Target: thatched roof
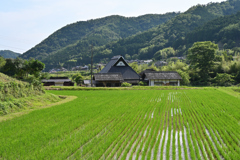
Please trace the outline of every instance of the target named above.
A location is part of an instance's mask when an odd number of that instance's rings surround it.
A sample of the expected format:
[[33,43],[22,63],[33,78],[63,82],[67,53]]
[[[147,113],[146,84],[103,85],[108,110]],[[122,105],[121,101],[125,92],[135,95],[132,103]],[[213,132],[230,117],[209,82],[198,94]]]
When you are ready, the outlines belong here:
[[95,76],[94,77],[95,81],[123,81],[123,78],[121,73],[97,73],[93,75]]
[[160,71],[158,72],[145,72],[144,74],[146,75],[146,79],[166,79],[170,80],[169,79],[173,80],[178,79],[176,80],[180,80],[182,79],[180,75],[175,71]]
[[[135,80],[139,81],[140,77],[127,63],[122,56],[114,56],[110,61],[99,73],[121,73],[122,77],[125,80],[123,81],[130,80]],[[119,66],[117,65],[120,61],[124,63],[124,66]]]

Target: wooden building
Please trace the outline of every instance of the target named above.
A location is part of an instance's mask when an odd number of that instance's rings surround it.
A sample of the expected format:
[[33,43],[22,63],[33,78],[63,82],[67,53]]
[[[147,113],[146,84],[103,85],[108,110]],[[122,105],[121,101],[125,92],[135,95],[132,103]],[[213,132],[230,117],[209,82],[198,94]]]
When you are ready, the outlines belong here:
[[146,82],[149,86],[180,86],[180,80],[182,80],[181,76],[175,71],[159,71],[159,72],[152,70],[145,70],[140,74],[142,79],[142,81]]
[[93,78],[96,82],[96,86],[106,86],[108,87],[121,86],[121,83],[126,82],[127,82],[133,85],[137,85],[138,84],[140,80],[140,76],[131,68],[122,56],[114,56],[108,64],[98,73],[94,74],[94,76]]
[[74,86],[74,82],[73,82],[67,77],[50,77],[50,79],[43,79],[42,82],[44,85],[45,86]]

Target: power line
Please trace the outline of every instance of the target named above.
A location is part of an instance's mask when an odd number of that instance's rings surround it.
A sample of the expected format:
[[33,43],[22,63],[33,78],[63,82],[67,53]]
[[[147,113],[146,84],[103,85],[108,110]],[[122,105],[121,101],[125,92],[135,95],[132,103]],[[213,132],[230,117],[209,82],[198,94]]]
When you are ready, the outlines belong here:
[[0,45],[0,46],[5,47],[7,47],[20,50],[25,51],[27,50],[25,49],[23,49],[15,47],[5,45],[1,44]]
[[[23,43],[27,42],[26,43],[32,42],[30,43],[33,43],[32,40],[22,39],[14,38],[9,36],[1,35],[0,34],[0,38],[4,40],[15,41],[16,42]],[[25,41],[25,42],[24,42],[24,41]]]

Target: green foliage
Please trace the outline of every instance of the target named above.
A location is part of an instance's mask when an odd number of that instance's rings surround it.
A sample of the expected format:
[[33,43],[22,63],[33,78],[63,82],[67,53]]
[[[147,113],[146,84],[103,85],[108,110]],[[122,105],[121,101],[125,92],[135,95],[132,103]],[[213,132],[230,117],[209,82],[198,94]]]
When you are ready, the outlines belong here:
[[121,87],[131,87],[131,84],[126,82],[123,82],[121,85]]
[[0,50],[0,56],[4,57],[5,58],[13,58],[14,59],[18,57],[19,55],[20,57],[20,53],[18,53],[8,50]]
[[219,44],[221,44],[218,46],[222,49],[231,49],[237,46],[239,46],[239,44],[235,42],[239,41],[240,33],[239,18],[240,20],[240,12],[237,13],[229,16],[222,16],[207,23],[202,26],[197,28],[191,32],[187,34],[185,38],[183,39],[179,39],[177,44],[176,42],[174,46],[176,48],[177,48],[181,45],[187,45],[189,48],[194,42],[201,41],[214,41]]
[[140,81],[139,84],[141,86],[147,86],[147,83],[142,81]]
[[177,53],[172,47],[167,47],[169,48],[165,48],[156,52],[153,57],[154,57],[155,60],[167,59],[167,58],[175,56]]
[[231,86],[233,84],[234,80],[233,78],[235,77],[226,73],[220,74],[222,73],[217,73],[217,75],[214,79],[214,83],[215,81],[216,85],[221,86]]
[[218,45],[215,44],[209,41],[205,42],[198,42],[194,43],[192,47],[188,50],[188,60],[190,64],[190,68],[191,67],[196,71],[198,68],[199,70],[199,74],[201,78],[202,82],[206,84],[209,79],[209,74],[210,68],[214,65],[214,61],[217,48],[218,50]]
[[6,61],[1,55],[0,58],[0,72],[1,72],[4,65],[5,65]]
[[10,76],[14,76],[19,79],[28,78],[28,74],[34,75],[37,79],[38,77],[39,79],[40,73],[45,67],[45,64],[38,60],[31,59],[27,60],[24,60],[18,57],[19,58],[13,59],[6,59],[6,63],[5,64],[2,68],[2,72]]
[[76,82],[78,84],[76,85],[81,85],[83,82],[83,78],[81,74],[80,73],[76,73],[78,74],[74,74],[72,77],[72,80]]

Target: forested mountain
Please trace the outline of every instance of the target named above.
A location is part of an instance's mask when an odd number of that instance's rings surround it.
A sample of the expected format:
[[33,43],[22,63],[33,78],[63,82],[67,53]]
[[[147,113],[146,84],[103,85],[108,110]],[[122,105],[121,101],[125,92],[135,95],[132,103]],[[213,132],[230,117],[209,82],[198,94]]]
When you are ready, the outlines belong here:
[[218,44],[219,48],[222,49],[231,49],[235,47],[240,47],[240,12],[237,13],[229,16],[226,16],[220,17],[211,21],[189,33],[188,33],[184,39],[180,39],[172,46],[176,48],[177,48],[182,45],[186,45],[187,48],[191,47],[194,42],[201,41],[213,41]]
[[[86,50],[89,51],[89,47],[92,43],[95,46],[101,46],[109,42],[118,40],[149,29],[157,26],[165,22],[179,14],[180,13],[168,13],[162,15],[152,14],[136,17],[129,18],[121,16],[116,15],[98,19],[78,22],[68,25],[62,28],[55,32],[39,44],[25,53],[20,57],[24,58],[28,58],[33,57],[42,60],[48,56],[60,51],[66,47],[70,48],[78,45],[78,50],[72,51],[75,52],[70,54],[75,58],[75,55],[80,54]],[[66,52],[65,59],[70,59]]]
[[[75,64],[80,65],[90,63],[91,43],[93,46],[94,58],[94,62],[105,61],[115,55],[122,55],[134,59],[150,59],[152,58],[161,59],[162,50],[169,47],[174,47],[174,48],[180,56],[187,48],[186,44],[191,43],[186,40],[192,35],[195,39],[194,34],[203,27],[217,18],[223,18],[223,16],[235,14],[240,10],[240,0],[229,0],[221,3],[210,3],[206,5],[199,5],[192,7],[184,13],[170,13],[163,15],[147,15],[134,18],[127,18],[119,16],[112,16],[85,22],[80,22],[64,27],[53,34],[48,38],[38,45],[25,53],[22,57],[25,58],[33,57],[41,60],[46,64],[46,68],[49,69],[56,66],[60,63],[66,67]],[[229,42],[225,40],[221,43],[226,43],[225,46],[230,46]],[[157,26],[156,18],[160,25]],[[227,29],[223,34],[228,34]]]
[[[240,0],[230,0],[225,2],[219,3],[210,3],[207,5],[198,5],[193,7],[188,10],[156,28],[147,31],[124,39],[119,40],[118,42],[107,45],[103,48],[110,50],[112,55],[116,55],[119,54],[124,55],[129,54],[132,58],[145,59],[156,57],[162,57],[155,54],[161,54],[161,50],[168,47],[176,46],[176,42],[180,39],[185,39],[186,35],[195,29],[202,26],[208,22],[222,16],[234,14],[240,10]],[[175,48],[180,54],[187,49],[184,43],[182,45],[178,45],[178,48]],[[100,51],[96,51],[96,57],[100,58],[101,49]]]
[[17,58],[20,54],[21,53],[17,53],[9,50],[0,50],[0,56],[4,57],[5,58]]

